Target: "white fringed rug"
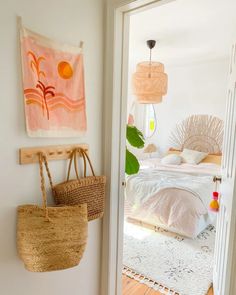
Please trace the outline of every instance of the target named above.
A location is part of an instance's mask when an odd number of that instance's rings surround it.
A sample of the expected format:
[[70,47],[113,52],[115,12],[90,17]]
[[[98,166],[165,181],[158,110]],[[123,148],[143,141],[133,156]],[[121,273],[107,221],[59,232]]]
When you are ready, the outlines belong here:
[[215,227],[209,226],[195,239],[191,239],[185,238],[161,229],[156,232],[136,225],[125,222],[124,233],[124,249],[123,260],[124,268],[123,273],[128,276],[145,284],[165,294],[194,295],[206,295],[212,283],[213,259],[215,233]]

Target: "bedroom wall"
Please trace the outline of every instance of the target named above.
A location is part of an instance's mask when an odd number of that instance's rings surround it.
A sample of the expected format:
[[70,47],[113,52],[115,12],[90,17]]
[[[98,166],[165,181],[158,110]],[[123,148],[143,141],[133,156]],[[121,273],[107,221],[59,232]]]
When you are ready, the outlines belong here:
[[[168,90],[167,95],[163,97],[163,102],[155,105],[155,107],[157,118],[157,130],[154,136],[146,141],[146,144],[151,143],[155,143],[162,154],[166,152],[169,146],[169,137],[171,132],[177,123],[181,121],[190,115],[195,114],[208,114],[217,116],[224,120],[225,105],[229,59],[225,58],[223,59],[213,60],[209,60],[191,63],[187,63],[182,66],[178,65],[165,64],[165,71],[168,75]],[[136,64],[143,60],[140,53],[140,58],[134,59],[130,58],[129,73],[130,78],[129,89],[129,96],[128,104],[130,108],[135,97],[132,94],[131,79],[132,74],[135,70]],[[138,54],[136,50],[136,57]]]
[[[170,132],[175,125],[183,119],[192,114],[211,114],[224,119],[225,103],[230,52],[233,43],[235,39],[235,29],[236,21],[233,13],[236,4],[230,0],[227,6],[222,1],[216,4],[214,0],[179,0],[177,1],[167,1],[166,5],[161,5],[148,10],[131,15],[130,22],[129,49],[129,107],[134,97],[132,94],[131,81],[131,76],[134,72],[138,63],[149,59],[149,50],[146,44],[147,40],[152,39],[156,40],[156,45],[152,52],[152,60],[162,62],[165,66],[165,71],[168,76],[168,91],[162,103],[155,105],[157,116],[157,134],[147,142],[155,142],[158,146],[161,152],[165,152],[168,146],[168,140]],[[225,40],[220,43],[219,40]]]
[[[85,142],[89,144],[91,157],[97,173],[101,173],[102,167],[101,155],[102,135],[102,126],[103,46],[103,0],[43,0],[39,1],[21,0],[0,0],[0,61],[1,97],[0,101],[1,117],[0,129],[1,133],[0,180],[1,187],[0,200],[0,294],[5,295],[43,295],[55,294],[59,295],[72,294],[99,295],[100,279],[101,225],[100,220],[90,222],[87,249],[79,266],[68,270],[49,273],[31,273],[25,270],[22,263],[17,256],[16,247],[16,205],[27,203],[40,203],[39,171],[37,165],[27,165],[19,166],[18,161],[18,148],[34,146],[63,144]],[[29,138],[26,134],[25,129],[19,53],[19,45],[16,19],[17,15],[22,16],[25,25],[34,30],[57,40],[77,45],[82,39],[84,43],[84,53],[87,103],[88,132],[85,137],[62,139],[57,138],[51,139]],[[66,163],[62,161],[52,161],[50,165],[55,183],[61,181],[65,178]]]
[[187,117],[193,114],[207,114],[216,116],[224,120],[227,83],[227,77],[229,61],[225,60],[208,61],[202,63],[180,67],[167,67],[166,69],[169,79],[169,86],[167,95],[163,98],[163,103],[155,106],[157,117],[157,132],[150,141],[154,141],[160,148],[161,152],[165,152],[169,147],[169,137],[176,124],[180,122]]

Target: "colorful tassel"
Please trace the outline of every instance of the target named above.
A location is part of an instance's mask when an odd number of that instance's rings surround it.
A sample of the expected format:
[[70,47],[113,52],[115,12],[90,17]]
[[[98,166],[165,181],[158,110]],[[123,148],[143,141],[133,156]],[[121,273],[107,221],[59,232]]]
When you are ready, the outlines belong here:
[[218,201],[219,197],[219,193],[215,191],[214,193],[213,191],[213,198],[211,202],[210,201],[209,209],[214,212],[218,212],[219,210],[219,203]]

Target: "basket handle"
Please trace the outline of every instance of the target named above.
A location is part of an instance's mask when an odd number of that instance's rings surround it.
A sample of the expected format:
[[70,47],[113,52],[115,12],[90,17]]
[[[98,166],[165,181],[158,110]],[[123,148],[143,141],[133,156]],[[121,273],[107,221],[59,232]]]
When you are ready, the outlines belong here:
[[[79,180],[79,176],[78,169],[76,161],[77,149],[74,149],[71,154],[70,159],[68,170],[67,177],[67,181],[69,181],[70,177],[70,173],[73,159],[74,161],[74,167],[77,179]],[[81,152],[80,154],[83,158],[84,166],[84,178],[86,175],[86,161],[84,156]]]
[[67,177],[67,181],[69,181],[71,168],[73,157],[74,159],[74,149],[71,153],[70,158],[70,160],[68,168]]
[[45,166],[46,170],[49,180],[51,188],[53,189],[53,184],[50,172],[48,165],[47,159],[45,155],[44,154],[40,152],[39,155],[39,162],[40,170],[41,188],[42,194],[43,208],[45,211],[45,219],[46,217],[47,221],[50,221],[49,214],[48,216],[47,198],[46,190],[45,185],[45,180],[43,170],[43,163]]
[[74,154],[74,167],[76,174],[78,180],[79,180],[79,176],[77,164],[77,151],[79,154],[83,159],[83,164],[84,168],[83,175],[85,178],[86,176],[87,167],[86,160],[83,153],[82,154],[82,149],[78,148],[79,149],[75,149]]
[[[86,158],[88,162],[92,173],[95,178],[95,175],[93,167],[90,159],[87,153],[84,149],[80,148],[78,149],[80,153],[80,155],[81,153],[86,163]],[[86,177],[86,171],[84,171],[84,177]]]

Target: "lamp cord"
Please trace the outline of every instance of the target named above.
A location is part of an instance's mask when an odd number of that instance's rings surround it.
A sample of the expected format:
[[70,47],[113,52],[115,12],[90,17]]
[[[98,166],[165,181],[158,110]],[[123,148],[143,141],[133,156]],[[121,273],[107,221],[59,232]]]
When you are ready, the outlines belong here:
[[150,47],[150,51],[149,62],[149,73],[148,77],[151,78],[151,66],[152,54],[152,50]]

